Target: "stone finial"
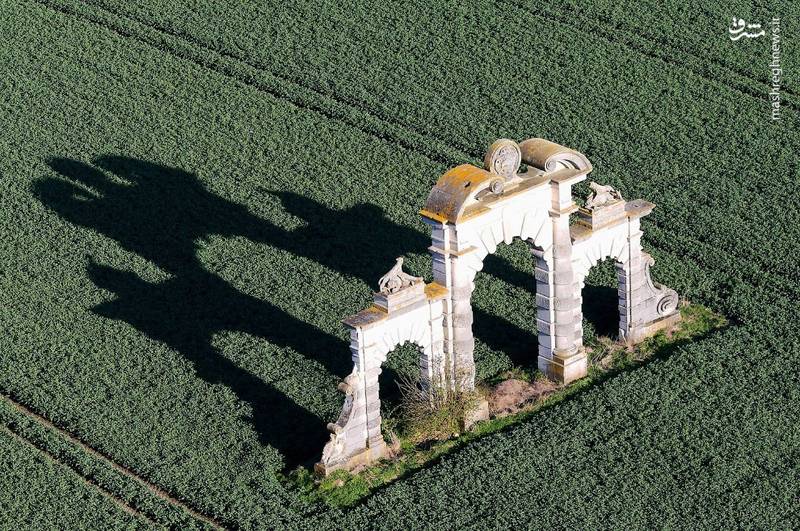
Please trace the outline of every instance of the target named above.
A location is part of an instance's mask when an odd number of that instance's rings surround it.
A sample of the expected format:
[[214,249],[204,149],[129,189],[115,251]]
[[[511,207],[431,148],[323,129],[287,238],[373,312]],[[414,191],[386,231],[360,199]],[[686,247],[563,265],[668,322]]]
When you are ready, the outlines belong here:
[[622,199],[621,193],[609,185],[600,185],[594,182],[588,184],[593,191],[587,199],[585,208],[590,209],[608,204]]
[[403,272],[402,268],[404,257],[398,257],[394,266],[383,276],[379,279],[379,293],[386,295],[392,294],[423,280],[422,277],[415,277]]

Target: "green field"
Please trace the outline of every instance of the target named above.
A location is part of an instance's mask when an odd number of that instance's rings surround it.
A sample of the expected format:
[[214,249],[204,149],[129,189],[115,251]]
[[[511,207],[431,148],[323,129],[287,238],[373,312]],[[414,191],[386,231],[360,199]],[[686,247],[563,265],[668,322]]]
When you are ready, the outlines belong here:
[[[797,200],[800,103],[797,6],[784,1],[757,8],[737,1],[694,9],[677,2],[555,1],[542,8],[531,2],[412,2],[381,8],[363,0],[296,3],[80,0],[0,1],[0,329],[0,528],[150,527],[313,528],[610,527],[797,528],[800,524],[800,206]],[[579,150],[595,164],[592,178],[659,205],[642,225],[656,280],[726,316],[730,325],[676,351],[596,384],[502,432],[480,438],[341,510],[309,500],[282,475],[317,458],[343,400],[335,386],[351,367],[342,318],[366,307],[378,278],[404,253],[408,272],[430,278],[429,236],[417,213],[439,175],[456,164],[481,161],[485,148],[498,137],[543,137]],[[535,366],[534,264],[519,241],[488,259],[474,292],[477,376],[486,379],[514,366]],[[767,37],[731,42],[726,31],[733,15],[764,24],[781,16],[783,93],[780,122],[770,121]],[[609,278],[599,270],[586,288],[609,304]],[[414,363],[406,350],[388,361],[394,371]]]

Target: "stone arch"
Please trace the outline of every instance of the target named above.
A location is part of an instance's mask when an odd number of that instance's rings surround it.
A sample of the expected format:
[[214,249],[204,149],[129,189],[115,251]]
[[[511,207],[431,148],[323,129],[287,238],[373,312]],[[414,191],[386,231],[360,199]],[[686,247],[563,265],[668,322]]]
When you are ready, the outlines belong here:
[[[585,278],[590,268],[602,259],[611,258],[615,261],[618,276],[619,338],[631,342],[636,342],[657,330],[673,323],[679,319],[677,293],[653,282],[650,276],[650,267],[654,262],[651,256],[642,250],[640,220],[651,212],[654,204],[642,200],[626,201],[618,194],[617,198],[605,204],[588,209],[579,209],[578,222],[571,227],[573,266],[579,290],[584,287]],[[582,337],[582,317],[579,313],[575,318],[576,333]]]
[[[495,252],[498,245],[519,237],[529,242],[536,264],[537,296],[537,327],[539,339],[539,366],[548,373],[561,378],[576,352],[573,320],[575,303],[569,235],[569,214],[577,208],[572,200],[571,186],[585,178],[592,166],[582,154],[542,139],[530,139],[517,146],[520,157],[512,171],[504,176],[467,164],[456,167],[442,175],[430,194],[421,215],[432,231],[433,274],[436,282],[448,288],[449,295],[445,301],[445,356],[450,360],[448,377],[455,389],[468,390],[474,387],[474,343],[471,301],[475,275],[482,269],[484,257]],[[493,159],[494,152],[513,152],[513,141],[501,140],[491,146],[485,162],[488,168],[509,168]],[[570,360],[553,369],[553,354],[557,351]],[[520,159],[529,165],[526,173],[518,173]],[[572,370],[575,378],[583,373]]]
[[[435,382],[442,377],[441,356],[443,330],[435,328],[430,319],[423,321],[411,313],[406,319],[396,323],[387,323],[384,335],[373,344],[371,353],[366,351],[362,354],[372,356],[372,360],[365,360],[366,366],[373,366],[377,364],[379,368],[387,361],[388,355],[398,347],[406,343],[414,344],[418,349],[420,355],[419,359],[420,377],[423,382]],[[354,366],[360,363],[353,354]],[[440,322],[442,318],[440,313],[434,320]]]
[[552,260],[552,230],[548,213],[546,208],[532,206],[523,211],[518,205],[509,205],[509,208],[503,208],[496,217],[485,219],[484,223],[459,227],[458,238],[462,241],[464,246],[474,248],[471,252],[460,255],[472,283],[478,271],[482,270],[484,261],[487,256],[496,252],[498,246],[502,244],[510,244],[517,238],[525,241],[542,252],[543,258],[549,264]]
[[[583,317],[582,313],[583,301],[583,292],[586,277],[591,269],[601,261],[609,258],[614,260],[617,271],[618,287],[624,282],[624,276],[630,256],[628,240],[629,229],[626,223],[620,223],[614,226],[606,227],[591,232],[588,238],[576,238],[573,242],[573,269],[577,284],[579,305],[575,320],[576,336],[583,338]],[[625,331],[623,327],[627,320],[627,308],[619,305],[619,337],[625,337]]]
[[448,291],[434,283],[425,285],[420,278],[415,280],[394,293],[376,293],[371,307],[342,321],[350,330],[350,347],[353,363],[353,370],[338,387],[345,395],[345,403],[337,421],[328,425],[332,437],[323,450],[322,460],[316,467],[323,475],[339,468],[351,469],[361,464],[372,462],[386,455],[387,449],[381,433],[379,376],[389,353],[398,346],[408,342],[415,344],[420,350],[420,364],[421,379],[429,386],[444,378],[443,340],[443,300]]
[[585,283],[585,278],[591,268],[604,259],[611,258],[618,264],[625,264],[629,259],[628,235],[627,226],[619,225],[618,227],[610,229],[606,232],[593,233],[591,238],[573,244],[573,268],[578,283],[582,289]]
[[[679,320],[677,293],[652,281],[649,271],[654,259],[642,250],[640,218],[649,214],[655,205],[643,200],[625,201],[613,187],[589,183],[593,193],[586,201],[586,208],[579,208],[572,198],[572,186],[585,179],[593,166],[581,153],[537,137],[518,144],[508,139],[497,140],[488,150],[484,162],[486,169],[463,163],[440,176],[420,213],[431,229],[434,282],[427,284],[402,272],[402,259],[381,279],[371,307],[343,321],[350,329],[353,371],[339,387],[345,394],[345,404],[338,420],[328,426],[332,434],[318,466],[324,474],[341,467],[350,469],[382,457],[387,451],[380,432],[379,374],[389,352],[408,340],[421,347],[420,365],[422,377],[430,385],[445,385],[451,389],[472,390],[475,376],[472,301],[475,274],[483,268],[484,257],[495,252],[498,245],[520,238],[528,242],[535,264],[538,346],[538,368],[550,378],[566,384],[587,374],[587,359],[582,343],[581,292],[589,269],[600,260],[611,256],[617,264],[621,338],[633,343]],[[578,223],[570,224],[570,215],[576,213]],[[521,162],[528,164],[527,172],[520,172]]]
[[[532,204],[527,205],[527,211],[520,211],[521,202],[501,210],[498,216],[473,225],[459,226],[455,231],[459,246],[471,250],[449,258],[450,276],[438,274],[434,265],[434,280],[445,283],[453,296],[448,307],[451,311],[446,317],[451,328],[445,332],[451,332],[453,352],[447,376],[453,389],[468,390],[474,388],[475,368],[473,354],[474,350],[473,317],[471,298],[475,288],[475,277],[482,269],[487,256],[495,253],[500,245],[509,244],[518,238],[526,242],[533,256],[535,267],[537,312],[531,318],[537,320],[537,331],[540,354],[550,348],[550,326],[554,321],[551,304],[553,260],[553,245],[551,220],[546,208],[537,208]],[[432,250],[434,263],[443,264],[447,258],[443,254]]]

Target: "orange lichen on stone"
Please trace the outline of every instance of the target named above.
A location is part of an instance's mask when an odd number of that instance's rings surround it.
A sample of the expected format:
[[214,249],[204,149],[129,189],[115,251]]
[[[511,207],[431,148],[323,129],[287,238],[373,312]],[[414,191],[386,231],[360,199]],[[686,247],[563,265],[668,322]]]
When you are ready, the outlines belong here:
[[454,223],[462,217],[467,206],[474,202],[474,195],[485,188],[486,184],[497,176],[485,170],[469,164],[462,164],[452,169],[441,176],[429,195],[424,208],[421,212],[422,215],[441,222],[446,221]]
[[448,293],[448,289],[440,284],[433,282],[425,285],[425,294],[429,300],[433,300],[442,298],[446,297]]
[[368,327],[386,319],[388,315],[386,311],[378,306],[374,305],[354,315],[348,317],[341,322],[344,324],[352,328],[363,328]]

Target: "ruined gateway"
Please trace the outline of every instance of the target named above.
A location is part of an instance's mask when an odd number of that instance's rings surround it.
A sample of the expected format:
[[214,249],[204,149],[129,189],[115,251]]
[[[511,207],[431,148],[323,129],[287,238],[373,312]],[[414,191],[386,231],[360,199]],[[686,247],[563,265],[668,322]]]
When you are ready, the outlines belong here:
[[[573,202],[572,185],[586,179],[593,166],[582,153],[538,137],[518,143],[507,139],[497,140],[488,150],[482,168],[463,163],[440,176],[420,214],[432,233],[433,283],[402,272],[402,258],[380,281],[373,305],[343,322],[350,330],[353,370],[339,386],[346,398],[340,418],[327,426],[332,433],[316,469],[322,475],[341,468],[349,470],[386,456],[386,445],[382,437],[378,377],[388,352],[408,341],[419,346],[422,382],[452,389],[473,390],[475,373],[471,299],[475,276],[487,255],[495,252],[498,245],[520,238],[528,243],[535,263],[538,346],[538,368],[552,380],[566,384],[587,375],[587,357],[582,344],[582,290],[587,273],[600,259],[615,259],[619,283],[619,339],[633,344],[679,320],[677,292],[653,282],[650,277],[651,256],[642,250],[640,219],[651,212],[655,205],[642,199],[627,201],[614,188],[591,183],[593,192],[582,209]],[[576,223],[570,224],[570,214],[576,214]],[[520,173],[522,162],[528,169]]]

